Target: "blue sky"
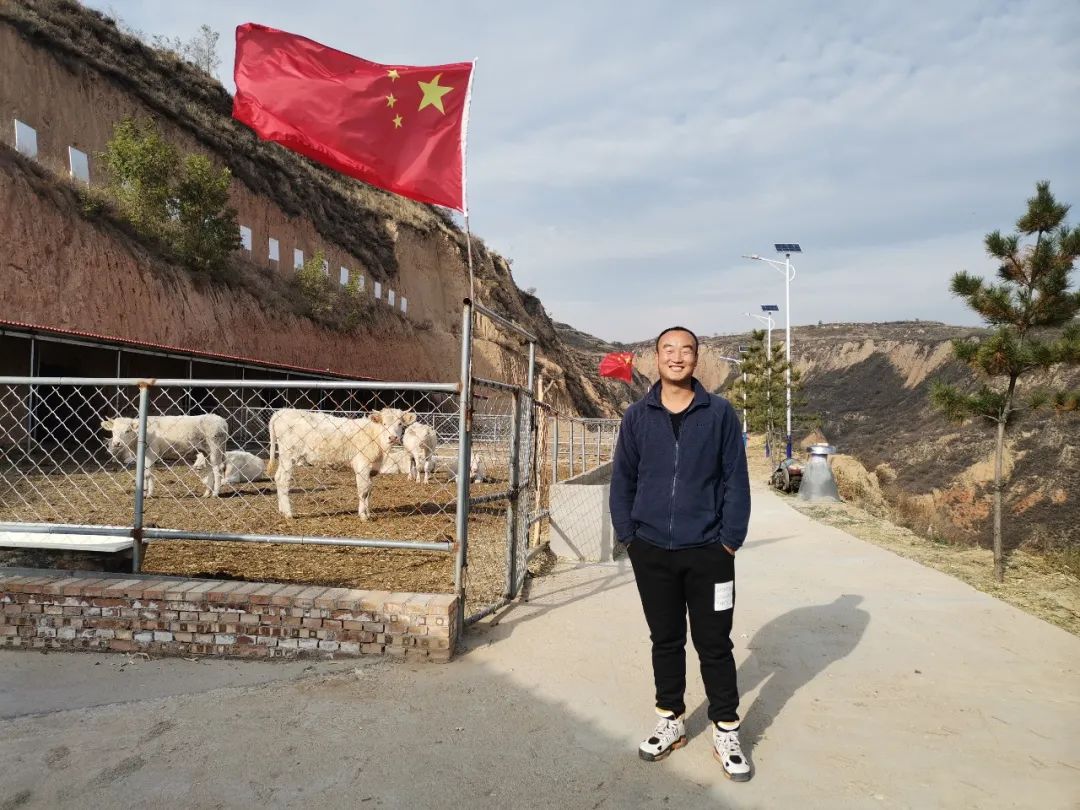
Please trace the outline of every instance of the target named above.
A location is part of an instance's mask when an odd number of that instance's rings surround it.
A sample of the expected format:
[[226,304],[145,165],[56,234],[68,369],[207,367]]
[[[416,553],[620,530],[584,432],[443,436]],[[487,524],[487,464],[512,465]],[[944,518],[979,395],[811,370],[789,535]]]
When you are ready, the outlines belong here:
[[954,271],[994,272],[982,249],[982,236],[993,228],[1010,229],[1039,179],[1048,179],[1058,197],[1077,206],[1069,221],[1080,224],[1080,4],[1063,0],[899,2],[588,2],[510,3],[502,2],[174,2],[90,2],[148,34],[190,37],[204,22],[221,32],[222,79],[230,90],[234,26],[251,20],[301,34],[377,62],[433,64],[478,58],[469,135],[469,195],[473,231],[513,262],[513,275],[521,288],[535,287],[551,316],[610,340],[639,340],[676,321],[705,334],[739,332],[755,325],[742,314],[762,303],[783,303],[783,276],[739,256],[755,252],[772,257],[773,242],[798,241],[803,247],[792,289],[792,323],[929,319],[964,324],[976,321],[946,290]]

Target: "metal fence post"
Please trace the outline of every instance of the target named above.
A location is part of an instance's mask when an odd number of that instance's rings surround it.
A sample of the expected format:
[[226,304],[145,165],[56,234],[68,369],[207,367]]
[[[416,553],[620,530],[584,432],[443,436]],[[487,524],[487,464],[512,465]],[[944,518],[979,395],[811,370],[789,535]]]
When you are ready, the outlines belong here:
[[575,435],[575,423],[572,417],[568,419],[569,423],[570,431],[568,446],[568,462],[569,466],[568,471],[569,478],[574,478],[574,461],[575,443],[574,439]]
[[583,474],[587,469],[586,446],[586,426],[584,422],[582,422],[580,434],[581,471]]
[[552,467],[551,484],[558,483],[559,447],[559,417],[556,412],[549,417],[553,420],[552,439],[553,450],[552,459]]
[[[31,382],[28,388],[26,427],[27,434],[26,439],[26,453],[28,460],[32,453],[34,429],[35,391],[35,387],[31,378]],[[29,377],[32,378],[36,376],[36,342],[34,338],[30,338],[30,358]]]
[[519,468],[521,452],[520,429],[522,396],[516,389],[513,393],[513,402],[511,418],[511,427],[510,448],[507,514],[507,577],[505,597],[510,600],[515,596],[517,577],[517,551],[519,508],[519,487],[520,483]]
[[531,489],[533,482],[533,461],[536,456],[536,448],[535,444],[537,436],[535,428],[534,412],[536,399],[536,381],[535,377],[536,355],[536,343],[530,340],[528,355],[527,389],[529,393],[525,406],[527,407],[525,429],[525,435],[529,437],[523,467],[526,472],[525,479],[525,486]]
[[146,471],[146,439],[149,403],[149,385],[145,383],[139,385],[140,390],[137,440],[136,451],[136,473],[133,522],[132,569],[133,573],[138,573],[141,569],[143,549],[144,482]]
[[471,428],[472,408],[471,395],[472,303],[467,298],[463,304],[461,331],[461,350],[458,453],[456,530],[457,552],[455,563],[455,592],[459,600],[458,609],[457,634],[459,639],[464,629],[466,589],[465,584],[465,572],[467,568],[468,521],[471,477]]

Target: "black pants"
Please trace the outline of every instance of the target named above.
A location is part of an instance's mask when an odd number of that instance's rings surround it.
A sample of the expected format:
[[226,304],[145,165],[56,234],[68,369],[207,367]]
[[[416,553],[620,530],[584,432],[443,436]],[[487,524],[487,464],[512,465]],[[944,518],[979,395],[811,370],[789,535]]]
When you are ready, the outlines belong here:
[[628,548],[644,612],[650,630],[657,707],[681,715],[685,713],[684,695],[686,680],[686,617],[688,612],[692,638],[700,660],[701,672],[709,704],[708,715],[712,722],[737,722],[739,699],[736,670],[730,637],[734,608],[734,558],[719,542],[703,547],[668,551],[636,538]]

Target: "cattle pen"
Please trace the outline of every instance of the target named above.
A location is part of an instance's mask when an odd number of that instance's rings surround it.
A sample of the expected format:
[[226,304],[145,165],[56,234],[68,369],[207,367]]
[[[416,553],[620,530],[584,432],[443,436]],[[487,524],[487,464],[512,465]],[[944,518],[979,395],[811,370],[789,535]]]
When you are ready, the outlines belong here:
[[[345,380],[176,379],[0,376],[0,539],[18,537],[20,545],[48,545],[49,538],[95,538],[123,541],[131,548],[132,570],[143,574],[312,585],[384,592],[442,593],[457,596],[456,632],[520,595],[530,562],[542,549],[547,486],[570,468],[582,471],[610,458],[616,436],[615,422],[564,417],[536,400],[536,344],[530,333],[482,306],[465,301],[462,314],[461,379],[456,382],[393,382]],[[284,480],[292,517],[281,512],[281,463],[259,478],[224,484],[217,496],[203,497],[205,472],[195,468],[194,445],[155,450],[155,419],[216,413],[229,424],[223,449],[269,458],[271,416],[288,410],[326,416],[334,426],[369,423],[374,413],[395,412],[429,428],[436,439],[430,457],[415,459],[413,475],[398,436],[373,461],[323,465],[317,457],[298,464]],[[472,323],[482,316],[521,342],[523,379],[493,380],[471,374]],[[119,418],[132,419],[136,428],[128,456],[119,455],[106,427]],[[397,473],[371,475],[369,520],[362,520],[362,478],[383,464]]]

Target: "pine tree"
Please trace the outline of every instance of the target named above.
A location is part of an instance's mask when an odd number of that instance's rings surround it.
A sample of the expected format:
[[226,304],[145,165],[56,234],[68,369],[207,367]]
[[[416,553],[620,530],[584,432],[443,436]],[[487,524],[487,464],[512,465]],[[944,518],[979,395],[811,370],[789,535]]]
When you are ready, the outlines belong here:
[[[932,403],[947,416],[961,422],[974,418],[996,429],[993,495],[993,546],[995,579],[1003,582],[1005,566],[1002,527],[1002,501],[1006,484],[1002,474],[1005,433],[1023,411],[1051,404],[1059,410],[1074,410],[1080,400],[1080,392],[1040,388],[1030,393],[1025,402],[1018,399],[1018,384],[1024,375],[1061,364],[1080,365],[1080,291],[1070,291],[1070,274],[1080,249],[1080,227],[1070,230],[1064,221],[1070,206],[1056,202],[1047,182],[1039,182],[1034,196],[1027,201],[1027,211],[1016,223],[1017,233],[1007,236],[996,230],[985,237],[986,252],[999,262],[997,285],[964,271],[953,275],[950,288],[994,330],[992,334],[980,340],[954,340],[954,355],[976,372],[982,382],[974,392],[936,381],[931,391]],[[1021,244],[1024,237],[1034,237],[1034,243]]]
[[[786,418],[785,362],[783,342],[772,346],[771,358],[767,350],[765,330],[755,330],[751,334],[749,343],[739,370],[739,375],[730,388],[729,399],[737,407],[745,405],[748,431],[765,435],[767,452],[782,444]],[[802,387],[799,371],[792,369],[791,378],[793,412],[806,403],[798,394]]]

